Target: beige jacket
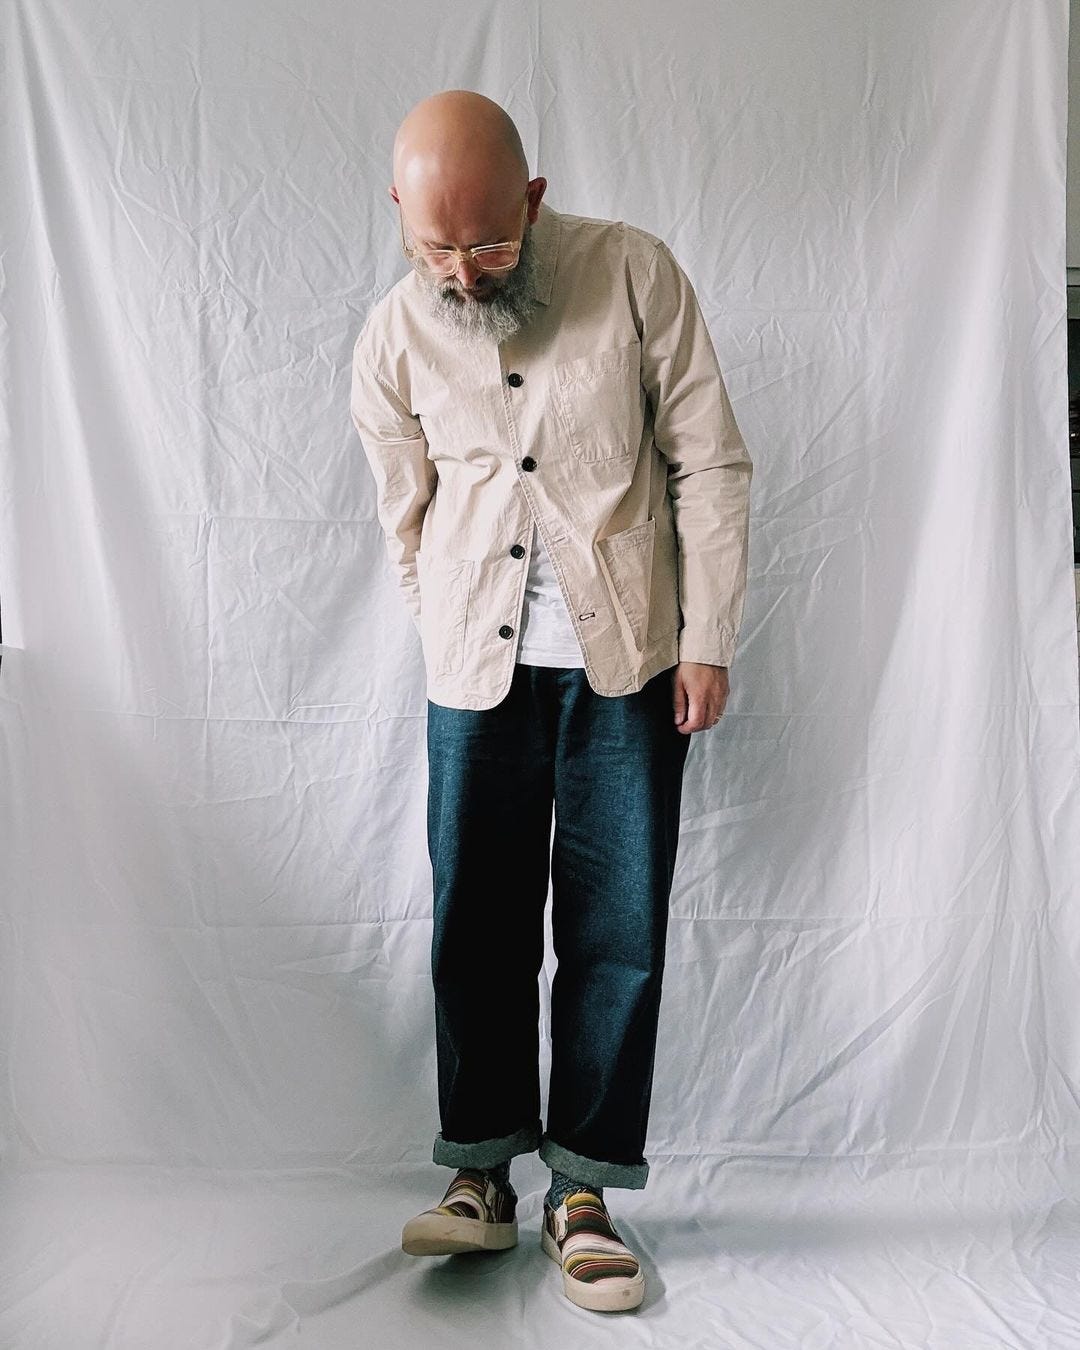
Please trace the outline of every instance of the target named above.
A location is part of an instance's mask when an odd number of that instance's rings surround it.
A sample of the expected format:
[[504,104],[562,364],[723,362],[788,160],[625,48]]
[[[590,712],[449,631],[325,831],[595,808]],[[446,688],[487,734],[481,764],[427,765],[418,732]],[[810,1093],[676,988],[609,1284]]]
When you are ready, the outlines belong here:
[[745,603],[751,463],[732,410],[709,334],[690,282],[666,245],[649,232],[627,224],[558,212],[542,201],[530,235],[538,254],[537,313],[513,338],[483,351],[459,342],[426,313],[420,279],[411,270],[375,303],[354,344],[350,414],[376,481],[378,514],[394,569],[422,642],[429,700],[449,707],[486,710],[502,701],[512,681],[533,531],[539,529],[561,586],[594,692],[608,697],[636,692],[653,676],[682,660],[730,666]]

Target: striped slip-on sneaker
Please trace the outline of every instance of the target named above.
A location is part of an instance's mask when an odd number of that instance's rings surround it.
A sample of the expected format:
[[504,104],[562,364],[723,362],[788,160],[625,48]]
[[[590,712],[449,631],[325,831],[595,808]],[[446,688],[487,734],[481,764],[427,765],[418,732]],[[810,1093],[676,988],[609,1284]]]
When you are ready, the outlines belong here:
[[543,1250],[561,1266],[565,1295],[577,1305],[590,1310],[615,1311],[635,1308],[642,1302],[645,1285],[644,1274],[636,1257],[623,1243],[613,1225],[603,1200],[590,1190],[580,1190],[567,1196],[561,1205],[553,1209],[545,1200],[541,1239]]
[[510,1248],[517,1244],[516,1198],[499,1189],[492,1180],[476,1169],[464,1168],[458,1170],[439,1204],[410,1219],[403,1228],[401,1244],[403,1252],[413,1255],[437,1255],[476,1251],[492,1251]]

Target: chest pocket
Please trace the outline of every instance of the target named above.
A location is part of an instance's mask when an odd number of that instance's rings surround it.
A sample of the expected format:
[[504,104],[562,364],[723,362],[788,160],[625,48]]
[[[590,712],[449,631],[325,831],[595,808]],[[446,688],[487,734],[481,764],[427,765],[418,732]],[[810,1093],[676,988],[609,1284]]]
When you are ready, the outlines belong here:
[[575,455],[585,463],[623,459],[637,453],[643,428],[644,396],[640,380],[640,343],[635,342],[573,360],[556,363],[553,369],[555,402],[559,417]]

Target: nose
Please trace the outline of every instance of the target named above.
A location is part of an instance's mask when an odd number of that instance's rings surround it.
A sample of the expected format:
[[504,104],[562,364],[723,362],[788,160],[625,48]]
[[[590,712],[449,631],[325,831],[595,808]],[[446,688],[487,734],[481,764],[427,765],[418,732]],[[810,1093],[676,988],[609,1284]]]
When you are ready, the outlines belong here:
[[456,273],[456,277],[459,284],[463,289],[470,290],[474,288],[481,272],[480,267],[471,259],[460,263]]

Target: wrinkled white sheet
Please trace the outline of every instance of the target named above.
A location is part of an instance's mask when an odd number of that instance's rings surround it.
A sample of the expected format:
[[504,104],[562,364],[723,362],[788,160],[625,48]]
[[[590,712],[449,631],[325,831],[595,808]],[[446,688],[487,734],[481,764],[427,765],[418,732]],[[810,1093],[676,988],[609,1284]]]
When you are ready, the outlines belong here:
[[479,88],[507,106],[557,209],[628,220],[664,236],[695,282],[755,466],[748,599],[726,717],[690,751],[644,1191],[608,1190],[610,1210],[647,1269],[646,1303],[616,1323],[624,1345],[782,1350],[1062,1350],[1080,1345],[1080,1043],[1080,745],[1068,479],[1064,235],[1066,0],[948,0],[542,5],[134,0],[6,0],[2,13],[2,388],[0,757],[3,894],[0,999],[0,1345],[5,1350],[238,1350],[242,1347],[592,1346],[613,1322],[569,1305],[537,1235],[545,1171],[535,1154],[514,1161],[522,1243],[498,1257],[408,1258],[398,1248],[402,1222],[439,1198],[451,1173],[429,1161],[437,1125],[426,844],[425,688],[417,638],[388,574],[370,475],[347,413],[351,344],[371,304],[404,270],[388,188],[393,130],[412,102],[441,87]]

